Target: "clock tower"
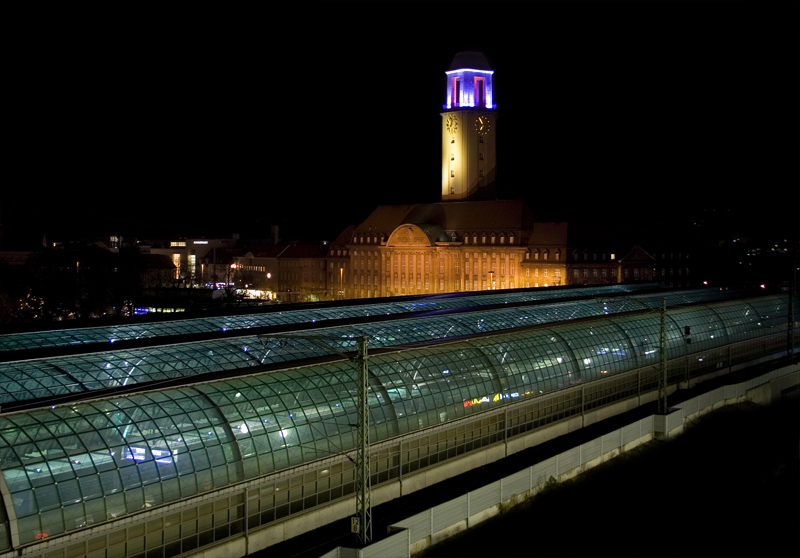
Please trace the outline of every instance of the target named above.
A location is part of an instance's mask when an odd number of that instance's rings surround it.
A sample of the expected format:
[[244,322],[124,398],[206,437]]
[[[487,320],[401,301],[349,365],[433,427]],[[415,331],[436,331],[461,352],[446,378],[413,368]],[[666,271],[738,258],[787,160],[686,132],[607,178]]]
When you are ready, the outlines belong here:
[[479,52],[459,52],[454,58],[447,75],[446,103],[442,115],[442,201],[455,201],[495,199],[496,146],[495,137],[496,106],[493,102],[492,71],[485,56]]

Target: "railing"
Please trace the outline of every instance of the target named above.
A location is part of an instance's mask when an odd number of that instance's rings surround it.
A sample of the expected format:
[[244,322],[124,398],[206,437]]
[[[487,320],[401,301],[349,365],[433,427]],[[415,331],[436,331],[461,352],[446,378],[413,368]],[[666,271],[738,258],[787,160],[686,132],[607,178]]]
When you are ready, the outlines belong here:
[[390,536],[362,549],[337,548],[325,554],[320,558],[371,558],[408,556],[501,512],[504,506],[515,504],[536,494],[550,483],[565,480],[652,439],[660,433],[665,435],[681,430],[687,418],[706,412],[722,404],[736,403],[745,399],[749,390],[787,375],[800,373],[800,364],[772,371],[757,378],[736,384],[723,386],[680,403],[668,415],[660,416],[652,415],[563,452],[511,475],[396,523],[389,527]]

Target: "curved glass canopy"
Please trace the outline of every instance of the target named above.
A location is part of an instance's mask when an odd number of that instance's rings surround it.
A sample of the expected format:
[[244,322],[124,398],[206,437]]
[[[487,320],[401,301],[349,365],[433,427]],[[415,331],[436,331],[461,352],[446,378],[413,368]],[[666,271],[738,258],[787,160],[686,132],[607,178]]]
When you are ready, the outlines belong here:
[[[74,404],[0,415],[0,466],[18,524],[20,543],[32,542],[43,533],[53,535],[325,457],[354,448],[357,399],[356,367],[346,359],[337,361]],[[575,322],[551,324],[373,355],[369,358],[371,439],[375,442],[475,413],[505,403],[658,362],[659,314],[636,312]],[[668,356],[686,354],[685,326],[691,328],[692,348],[712,347],[785,329],[789,310],[784,297],[767,297],[753,301],[724,302],[672,310],[668,313]]]
[[490,293],[466,293],[456,296],[437,295],[410,299],[394,300],[352,305],[337,305],[281,311],[280,305],[262,313],[152,322],[138,324],[53,330],[0,335],[0,352],[91,344],[107,344],[119,341],[146,339],[169,336],[232,331],[290,324],[310,323],[326,320],[349,319],[385,315],[463,308],[586,296],[600,296],[621,293],[633,293],[656,288],[654,284],[637,284],[633,285],[607,285],[591,287],[562,289],[554,288],[519,291],[494,291]]
[[[24,360],[0,363],[0,404],[51,397],[68,397],[77,393],[127,386],[144,382],[155,382],[216,372],[254,368],[264,365],[323,356],[330,353],[306,340],[275,338],[261,341],[255,334],[240,337],[130,349],[125,349],[35,360]],[[695,293],[662,293],[601,300],[593,299],[452,313],[418,318],[388,319],[313,330],[315,334],[338,337],[369,336],[372,347],[385,347],[514,329],[525,326],[577,319],[658,307],[662,298],[667,298],[668,304],[679,304],[704,298],[707,302],[722,297],[719,291],[702,290]]]

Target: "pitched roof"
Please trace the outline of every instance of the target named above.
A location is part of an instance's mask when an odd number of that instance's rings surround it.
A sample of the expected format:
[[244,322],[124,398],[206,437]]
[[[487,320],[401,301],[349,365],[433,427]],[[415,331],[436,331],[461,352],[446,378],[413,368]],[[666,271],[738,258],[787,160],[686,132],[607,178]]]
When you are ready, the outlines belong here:
[[550,222],[540,223],[538,222],[534,224],[533,231],[530,238],[529,244],[540,246],[567,246],[567,239],[568,223],[564,222]]
[[402,224],[435,225],[447,231],[485,231],[500,230],[530,231],[533,226],[534,216],[529,207],[522,200],[494,200],[486,201],[451,202],[377,207],[363,223],[356,227],[356,232],[376,231],[389,233]]

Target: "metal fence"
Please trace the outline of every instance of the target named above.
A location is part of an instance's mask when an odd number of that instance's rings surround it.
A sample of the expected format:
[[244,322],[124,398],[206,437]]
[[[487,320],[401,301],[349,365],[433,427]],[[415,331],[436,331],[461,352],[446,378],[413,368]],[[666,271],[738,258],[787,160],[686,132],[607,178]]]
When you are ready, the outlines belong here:
[[389,528],[391,535],[363,549],[336,548],[320,558],[392,558],[408,556],[498,513],[504,504],[516,503],[538,492],[552,479],[565,480],[640,443],[651,440],[659,433],[666,435],[681,428],[688,417],[709,411],[720,405],[744,401],[749,390],[800,370],[800,366],[794,365],[770,372],[756,378],[736,384],[722,386],[676,405],[669,414],[661,416],[652,415],[563,452],[511,475],[396,523]]

